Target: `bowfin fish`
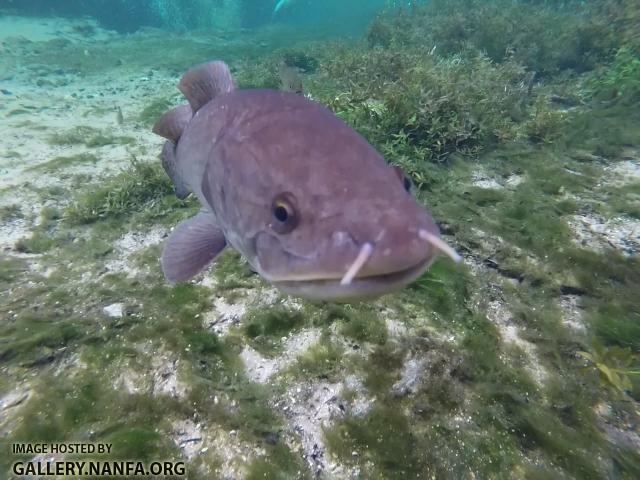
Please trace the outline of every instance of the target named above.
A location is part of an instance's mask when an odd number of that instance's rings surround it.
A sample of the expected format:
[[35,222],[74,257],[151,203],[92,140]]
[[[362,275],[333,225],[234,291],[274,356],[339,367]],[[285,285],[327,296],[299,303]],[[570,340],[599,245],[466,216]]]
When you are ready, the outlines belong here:
[[277,15],[284,7],[288,6],[291,2],[291,0],[279,0],[276,4],[273,11],[273,16]]
[[238,90],[224,62],[211,62],[188,71],[178,85],[189,103],[164,115],[153,128],[155,132],[167,139],[162,154],[163,166],[174,183],[178,195],[192,193],[199,201],[203,209],[197,216],[180,224],[167,240],[161,257],[165,277],[172,282],[185,281],[204,269],[228,246],[239,251],[258,274],[285,293],[311,299],[346,301],[375,297],[401,288],[420,276],[440,253],[458,261],[460,256],[440,238],[439,229],[430,215],[410,194],[410,183],[400,168],[390,166],[366,140],[325,107],[295,93],[272,90]]

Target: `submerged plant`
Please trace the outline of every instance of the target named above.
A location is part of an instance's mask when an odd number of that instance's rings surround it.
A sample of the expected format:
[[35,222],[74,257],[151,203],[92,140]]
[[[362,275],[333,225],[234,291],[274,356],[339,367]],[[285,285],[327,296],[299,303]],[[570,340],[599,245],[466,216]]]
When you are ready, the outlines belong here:
[[539,96],[535,105],[535,110],[530,120],[525,125],[525,129],[526,133],[530,139],[536,142],[551,143],[562,133],[563,128],[567,122],[567,114],[561,110],[555,109],[551,106],[548,100],[543,96]]
[[592,78],[588,83],[588,88],[596,98],[615,100],[631,103],[640,99],[640,53],[634,51],[630,48],[625,46],[619,49],[616,54],[615,58],[611,65],[605,69],[603,73]]
[[633,388],[631,376],[640,375],[640,365],[638,355],[633,353],[630,348],[623,348],[616,346],[607,348],[599,344],[594,344],[592,353],[579,350],[578,355],[586,360],[599,372],[599,376],[602,384],[614,389],[620,393],[625,393],[629,391]]
[[138,161],[134,157],[130,167],[103,184],[100,188],[87,191],[78,197],[65,211],[65,219],[75,224],[89,223],[110,216],[115,216],[149,207],[163,197],[172,193],[173,189],[169,179],[158,164]]

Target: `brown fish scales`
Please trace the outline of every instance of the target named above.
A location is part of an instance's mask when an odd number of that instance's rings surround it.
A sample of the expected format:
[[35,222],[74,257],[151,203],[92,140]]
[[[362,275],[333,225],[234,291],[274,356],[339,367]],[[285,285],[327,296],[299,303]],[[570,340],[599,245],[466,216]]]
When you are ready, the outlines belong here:
[[177,226],[167,241],[162,256],[163,271],[170,282],[186,281],[204,269],[227,245],[238,250],[264,279],[288,294],[314,299],[345,301],[375,297],[401,288],[421,275],[439,253],[444,253],[457,261],[460,257],[440,239],[438,228],[429,214],[409,193],[403,173],[396,167],[389,166],[378,152],[361,136],[326,108],[300,95],[274,90],[237,90],[227,65],[222,62],[212,62],[190,69],[178,85],[190,103],[169,111],[156,124],[153,131],[167,139],[162,155],[163,166],[176,187],[176,194],[182,198],[193,192],[202,204],[201,213]]

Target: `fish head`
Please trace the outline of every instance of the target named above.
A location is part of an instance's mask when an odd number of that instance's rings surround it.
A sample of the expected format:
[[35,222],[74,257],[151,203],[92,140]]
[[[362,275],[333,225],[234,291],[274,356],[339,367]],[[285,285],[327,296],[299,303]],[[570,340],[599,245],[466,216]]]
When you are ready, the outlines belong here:
[[388,165],[380,154],[362,137],[323,107],[296,95],[278,92],[291,108],[283,114],[281,109],[243,121],[226,133],[217,146],[216,162],[210,162],[203,186],[203,192],[214,208],[230,243],[242,253],[257,272],[276,287],[288,294],[313,299],[347,301],[375,297],[398,289],[420,276],[439,253],[448,248],[439,238],[438,227],[426,209],[412,197],[404,174],[396,167]]

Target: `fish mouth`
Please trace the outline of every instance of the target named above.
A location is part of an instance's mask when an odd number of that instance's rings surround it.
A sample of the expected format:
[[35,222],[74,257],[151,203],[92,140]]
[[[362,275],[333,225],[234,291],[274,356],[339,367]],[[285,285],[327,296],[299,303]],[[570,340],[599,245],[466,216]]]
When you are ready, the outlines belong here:
[[434,260],[436,256],[431,256],[413,266],[403,270],[382,274],[360,277],[356,276],[347,283],[341,281],[343,277],[320,279],[303,279],[276,281],[272,281],[273,285],[284,293],[312,300],[320,300],[340,302],[348,302],[375,298],[399,290],[422,275]]

